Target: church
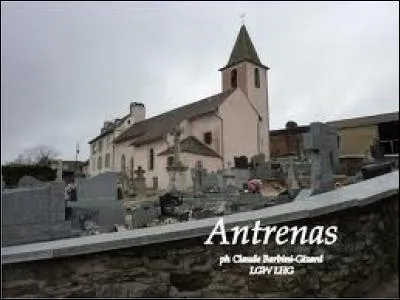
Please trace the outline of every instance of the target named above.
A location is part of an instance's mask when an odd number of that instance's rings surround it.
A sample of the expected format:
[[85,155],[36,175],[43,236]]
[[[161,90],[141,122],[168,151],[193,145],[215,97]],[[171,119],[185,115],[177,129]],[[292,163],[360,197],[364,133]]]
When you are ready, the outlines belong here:
[[182,132],[180,139],[180,157],[183,164],[189,168],[194,168],[199,161],[208,171],[215,171],[233,164],[235,157],[244,156],[251,157],[263,153],[268,161],[270,156],[268,95],[268,67],[262,64],[245,26],[242,24],[227,64],[219,70],[221,74],[221,92],[153,117],[146,118],[145,104],[136,102],[130,103],[130,110],[127,115],[112,122],[105,122],[100,134],[89,142],[91,148],[90,155],[90,175],[94,176],[104,172],[111,171],[121,172],[132,179],[135,171],[140,166],[145,172],[146,184],[149,188],[155,186],[159,189],[167,189],[169,182],[167,167],[172,165],[174,157],[174,152],[171,132],[175,126],[179,126]]

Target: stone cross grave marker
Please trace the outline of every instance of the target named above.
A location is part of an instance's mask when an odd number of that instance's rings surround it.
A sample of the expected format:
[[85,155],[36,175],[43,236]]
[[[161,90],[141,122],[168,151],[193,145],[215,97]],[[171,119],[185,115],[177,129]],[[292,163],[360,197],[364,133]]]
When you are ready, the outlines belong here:
[[201,188],[205,173],[206,173],[206,169],[204,169],[201,161],[197,161],[194,169],[191,170],[191,172],[193,183],[193,192],[195,195],[201,193]]
[[143,170],[141,166],[138,166],[138,169],[134,171],[134,172],[136,176],[134,179],[134,183],[135,191],[137,195],[145,195],[146,190],[145,179],[144,175],[145,171]]
[[63,164],[62,160],[58,160],[57,163],[57,174],[56,181],[61,181],[63,180],[62,176],[63,172]]
[[305,150],[309,152],[311,156],[311,193],[316,194],[329,191],[334,188],[334,174],[333,170],[338,167],[339,163],[338,158],[338,138],[337,131],[333,126],[319,122],[310,123],[310,132],[305,134],[304,135],[304,144]]
[[185,185],[185,178],[184,174],[187,169],[188,168],[182,164],[180,157],[180,138],[183,131],[178,124],[170,131],[174,138],[174,147],[173,145],[174,153],[174,158],[172,166],[166,167],[168,172],[170,181],[169,188],[171,192],[175,192],[179,190],[183,190]]
[[172,130],[171,134],[173,135],[174,139],[174,157],[173,164],[175,165],[179,165],[181,161],[180,160],[180,137],[183,132],[183,131],[179,126],[175,126]]

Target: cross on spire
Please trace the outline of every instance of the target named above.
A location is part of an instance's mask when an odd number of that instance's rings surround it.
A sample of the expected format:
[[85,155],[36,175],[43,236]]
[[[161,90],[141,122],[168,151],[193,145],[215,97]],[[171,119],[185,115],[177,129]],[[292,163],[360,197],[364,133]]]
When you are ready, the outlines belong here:
[[244,25],[245,21],[245,13],[242,13],[240,16],[242,25]]

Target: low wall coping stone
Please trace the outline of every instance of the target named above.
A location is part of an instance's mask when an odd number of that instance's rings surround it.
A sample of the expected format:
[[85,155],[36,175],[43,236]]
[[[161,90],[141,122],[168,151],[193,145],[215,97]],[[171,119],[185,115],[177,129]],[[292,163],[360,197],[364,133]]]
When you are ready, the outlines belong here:
[[[1,248],[2,264],[6,264],[37,260],[86,254],[157,243],[204,236],[208,236],[220,217],[204,219],[166,225],[98,235],[89,236],[7,247]],[[228,230],[236,226],[254,225],[254,220],[260,220],[262,225],[283,223],[300,219],[314,217],[353,207],[361,207],[399,193],[399,170],[377,177],[339,188],[335,190],[284,204],[253,211],[244,212],[223,216],[225,227]]]

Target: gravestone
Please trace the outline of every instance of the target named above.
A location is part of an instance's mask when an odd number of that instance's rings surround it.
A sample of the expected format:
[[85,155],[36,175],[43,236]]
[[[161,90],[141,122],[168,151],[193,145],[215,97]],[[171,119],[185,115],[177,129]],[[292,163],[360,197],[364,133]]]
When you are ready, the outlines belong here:
[[72,228],[71,223],[65,220],[64,182],[53,182],[44,186],[32,188],[20,188],[8,190],[2,192],[2,247],[23,244],[48,241],[72,237],[79,235]]
[[259,163],[254,166],[251,170],[250,172],[250,176],[254,178],[265,179],[275,178],[274,177],[271,168],[271,163],[269,162],[262,162],[264,163]]
[[338,152],[338,145],[337,130],[333,126],[319,122],[310,123],[310,132],[303,135],[305,150],[309,152],[311,157],[311,185],[312,195],[329,191],[334,189],[334,170],[339,167]]
[[48,183],[43,182],[39,180],[34,177],[27,175],[25,175],[19,179],[17,186],[19,188],[32,188],[45,186]]
[[240,188],[244,185],[243,184],[247,183],[250,178],[250,170],[248,169],[244,169],[232,168],[232,172],[235,177],[235,186]]
[[[72,210],[72,221],[75,227],[79,223],[79,219],[82,214],[93,216],[97,217],[91,221],[95,222],[101,232],[112,232],[114,229],[114,224],[124,224],[124,212],[125,210],[123,202],[117,199],[117,188],[118,172],[106,172],[87,179],[81,178],[76,178],[77,197],[77,201],[70,202]],[[90,211],[90,214],[86,213]]]
[[191,172],[193,184],[193,193],[194,195],[198,195],[201,194],[202,190],[201,189],[203,183],[204,177],[206,174],[206,169],[203,168],[202,163],[201,161],[197,161],[194,169],[191,169]]
[[122,225],[125,223],[125,219],[124,215],[125,209],[123,201],[118,201],[114,199],[113,201],[101,199],[93,199],[89,200],[79,199],[75,202],[71,202],[72,217],[71,221],[74,226],[81,224],[80,221],[81,216],[83,215],[87,217],[90,216],[90,221],[93,221],[99,227],[99,231],[105,233],[114,231],[114,224]]
[[97,224],[98,222],[98,218],[99,212],[95,210],[87,208],[74,208],[72,211],[71,219],[71,223],[73,228],[78,228],[85,232],[86,228],[86,224],[90,221]]
[[254,168],[257,166],[264,164],[265,164],[266,160],[265,158],[265,154],[261,153],[256,155],[251,158],[251,167]]
[[293,159],[291,156],[289,159],[288,173],[287,176],[287,188],[289,196],[293,199],[295,198],[300,190],[300,186],[296,175],[295,172],[294,164]]
[[373,159],[376,160],[382,160],[384,157],[384,148],[380,146],[380,144],[378,140],[376,139],[374,139],[373,145],[370,146],[370,153]]
[[134,179],[134,190],[136,195],[139,196],[144,196],[146,193],[146,187],[145,180],[146,180],[144,176],[145,171],[143,170],[141,166],[138,166],[138,169],[134,171],[134,172],[136,176]]
[[158,190],[158,178],[159,177],[155,176],[151,179],[153,179],[153,190]]
[[222,177],[223,181],[222,192],[223,194],[229,196],[235,193],[236,192],[235,183],[235,176],[233,173],[230,162],[228,162],[228,166],[224,171]]
[[205,172],[202,177],[201,188],[201,192],[206,193],[221,193],[222,191],[222,177],[220,173],[216,172],[210,172],[212,173]]
[[175,213],[175,209],[177,206],[181,206],[183,203],[183,199],[182,195],[178,195],[177,193],[167,193],[159,197],[159,205],[161,210],[160,212],[162,216],[173,216]]
[[238,157],[234,157],[234,164],[235,168],[242,169],[247,169],[249,167],[248,158],[245,156],[240,156]]
[[160,209],[159,208],[154,206],[155,205],[141,205],[139,206],[131,209],[130,216],[131,221],[130,228],[134,229],[138,228],[145,227],[153,221],[158,217],[160,213]]
[[113,201],[117,199],[117,188],[118,172],[105,172],[96,176],[88,178],[76,178],[75,183],[77,190],[77,195],[78,201],[82,200],[91,200],[89,199],[98,200],[104,200]]

